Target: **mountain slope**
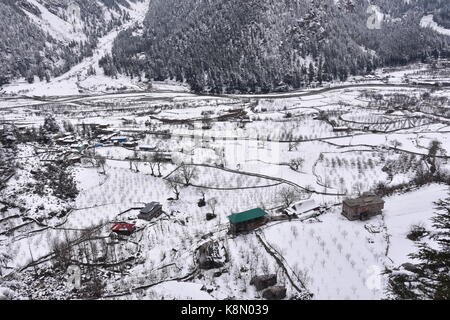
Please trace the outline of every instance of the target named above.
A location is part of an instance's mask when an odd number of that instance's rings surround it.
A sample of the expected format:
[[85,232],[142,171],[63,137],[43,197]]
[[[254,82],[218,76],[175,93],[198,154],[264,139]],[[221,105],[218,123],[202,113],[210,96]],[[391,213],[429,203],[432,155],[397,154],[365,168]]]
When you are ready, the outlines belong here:
[[428,4],[423,0],[397,1],[380,0],[376,1],[384,17],[381,30],[369,29],[367,25],[370,14],[367,10],[370,2],[361,0],[226,0],[154,0],[150,4],[143,35],[134,35],[132,29],[117,38],[110,64],[114,64],[118,71],[130,75],[139,75],[144,68],[148,78],[159,80],[170,78],[187,81],[194,91],[229,92],[257,92],[300,87],[315,81],[320,82],[335,79],[345,80],[348,76],[370,72],[377,66],[404,64],[433,56],[444,55],[448,52],[448,39],[428,28],[421,28],[420,20],[426,10],[433,10],[445,5],[437,0]]
[[127,10],[132,2],[141,2],[141,0],[3,0],[0,4],[0,73],[2,77],[0,84],[21,77],[26,77],[30,83],[35,81],[35,75],[42,81],[63,74],[85,57],[92,56],[99,39],[111,30],[129,20],[129,14]]

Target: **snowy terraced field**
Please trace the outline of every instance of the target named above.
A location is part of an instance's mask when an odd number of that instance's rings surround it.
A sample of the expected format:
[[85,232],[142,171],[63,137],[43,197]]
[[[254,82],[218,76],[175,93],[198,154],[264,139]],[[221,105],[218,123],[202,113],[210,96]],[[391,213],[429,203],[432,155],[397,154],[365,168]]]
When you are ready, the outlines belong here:
[[[367,221],[350,221],[340,214],[343,199],[373,190],[381,183],[390,188],[411,182],[419,167],[426,171],[430,164],[426,159],[431,141],[439,140],[442,148],[436,159],[439,170],[449,170],[448,158],[450,118],[442,118],[442,110],[429,107],[415,119],[416,111],[429,104],[425,98],[412,110],[397,110],[387,113],[392,106],[388,100],[399,93],[420,97],[427,91],[433,97],[449,97],[449,89],[401,88],[393,86],[332,88],[315,94],[314,90],[274,95],[216,97],[193,95],[184,87],[168,82],[156,84],[153,92],[73,96],[38,101],[27,97],[0,101],[0,111],[5,121],[18,123],[27,128],[40,127],[50,112],[63,132],[76,140],[75,147],[87,143],[88,150],[76,151],[70,146],[53,145],[57,154],[72,152],[83,157],[82,162],[70,164],[79,192],[73,200],[61,200],[51,194],[49,185],[40,196],[35,194],[36,170],[45,167],[44,160],[51,150],[33,141],[23,143],[16,152],[17,172],[1,192],[14,207],[0,207],[0,251],[11,257],[3,271],[21,281],[19,269],[31,277],[36,263],[43,271],[51,268],[54,262],[56,244],[68,241],[76,248],[73,255],[87,263],[77,252],[90,251],[101,265],[100,273],[105,283],[103,298],[173,299],[261,299],[263,294],[248,284],[254,275],[276,273],[278,284],[287,287],[287,298],[305,298],[309,292],[313,299],[380,299],[386,297],[386,277],[380,273],[386,268],[397,268],[409,260],[408,254],[416,250],[416,243],[406,238],[412,224],[422,223],[429,229],[435,201],[445,197],[449,188],[442,184],[427,184],[419,188],[402,189],[385,198],[386,204],[382,215]],[[274,220],[255,232],[236,237],[227,233],[229,215],[258,207],[265,209]],[[312,198],[323,209],[317,217],[311,214],[289,220],[277,210],[287,205],[280,195],[287,190],[294,190],[296,200]],[[222,244],[227,254],[226,262],[220,267],[205,271],[198,266],[197,255],[199,247],[210,240]],[[93,148],[103,136],[94,129],[101,124],[114,134],[136,142],[137,147],[111,143]],[[135,234],[123,241],[110,238],[111,228],[116,221],[136,224]],[[153,200],[163,205],[163,214],[149,222],[138,218],[139,210]],[[48,296],[68,297],[71,293],[60,287],[57,294],[45,291]],[[156,155],[170,154],[170,159],[158,163]],[[183,181],[183,170],[192,172],[190,182]],[[86,86],[99,80],[86,78],[79,84]],[[246,115],[229,116],[230,110],[240,110]],[[94,165],[99,157],[105,157],[104,165]],[[367,92],[381,95],[385,100],[371,97]],[[154,150],[139,150],[143,146],[153,146]],[[25,291],[19,287],[17,295],[23,295]]]

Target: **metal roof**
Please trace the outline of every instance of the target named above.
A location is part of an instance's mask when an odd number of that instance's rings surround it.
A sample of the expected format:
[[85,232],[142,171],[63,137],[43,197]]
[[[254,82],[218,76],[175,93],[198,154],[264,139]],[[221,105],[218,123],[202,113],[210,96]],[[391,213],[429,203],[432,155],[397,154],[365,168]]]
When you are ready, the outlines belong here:
[[365,193],[367,194],[363,194],[361,197],[354,199],[348,199],[344,200],[344,203],[349,206],[352,207],[364,206],[368,205],[383,204],[384,200],[378,196],[371,194]]
[[239,213],[228,216],[228,218],[230,222],[235,224],[245,222],[263,217],[264,216],[268,215],[268,213],[263,210],[259,208],[254,209]]
[[131,232],[135,230],[135,226],[134,224],[122,223],[117,223],[110,229],[113,231],[119,232],[120,231],[127,231]]
[[162,207],[160,203],[156,202],[153,202],[146,204],[144,208],[139,211],[143,214],[148,214],[155,210],[156,208],[161,207]]

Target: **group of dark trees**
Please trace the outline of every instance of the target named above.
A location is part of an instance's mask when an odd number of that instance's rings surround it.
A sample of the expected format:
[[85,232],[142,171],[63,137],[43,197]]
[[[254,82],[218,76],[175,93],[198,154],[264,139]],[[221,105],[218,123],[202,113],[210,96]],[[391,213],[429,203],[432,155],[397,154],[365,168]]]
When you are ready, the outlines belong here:
[[[39,18],[42,14],[38,8],[26,1],[8,0],[1,0],[0,5],[0,75],[0,87],[14,79],[20,77],[26,78],[28,82],[32,83],[36,76],[42,81],[50,81],[51,77],[57,76],[66,72],[85,57],[92,56],[98,43],[98,39],[117,26],[130,19],[129,13],[121,9],[118,5],[129,7],[129,2],[141,1],[139,0],[73,0],[79,6],[83,25],[83,32],[86,38],[82,40],[69,42],[56,39],[39,27],[28,15],[34,15]],[[43,1],[42,4],[51,12],[66,20],[65,11],[68,3],[58,3],[54,1]],[[102,4],[115,11],[110,20],[106,19],[102,9]]]
[[429,0],[424,3],[424,6],[427,13],[434,13],[433,20],[441,26],[445,28],[450,29],[450,2],[445,0]]
[[116,39],[112,57],[106,57],[108,70],[113,64],[118,72],[132,76],[140,76],[144,70],[148,79],[163,80],[169,78],[188,82],[194,91],[209,91],[214,93],[242,91],[252,92],[282,90],[301,87],[313,82],[321,82],[336,79],[344,80],[350,75],[366,74],[380,66],[405,64],[414,61],[449,55],[449,38],[420,26],[420,20],[426,12],[435,12],[443,7],[438,1],[427,5],[425,0],[401,1],[374,1],[386,15],[380,30],[368,29],[367,1],[340,0],[337,4],[331,0],[226,0],[156,0],[151,2],[141,35],[134,28],[124,32]]
[[44,195],[46,191],[46,188],[50,188],[53,195],[62,200],[72,200],[76,198],[79,192],[70,164],[64,161],[57,163],[49,163],[34,171],[33,176],[36,182],[35,189],[36,194],[40,195]]

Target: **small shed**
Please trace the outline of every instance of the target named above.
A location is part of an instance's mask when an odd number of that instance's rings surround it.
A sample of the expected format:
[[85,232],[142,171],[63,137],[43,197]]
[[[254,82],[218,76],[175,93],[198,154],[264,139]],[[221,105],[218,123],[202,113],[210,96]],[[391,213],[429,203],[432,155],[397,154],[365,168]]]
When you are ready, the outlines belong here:
[[111,229],[112,232],[119,235],[129,236],[129,235],[133,234],[136,229],[135,225],[134,224],[124,223],[115,223]]
[[297,202],[293,204],[284,211],[289,215],[301,215],[309,212],[314,211],[320,208],[320,205],[316,203],[313,199],[307,199],[309,200],[304,200]]
[[147,204],[146,204],[144,208],[141,209],[138,218],[149,221],[160,216],[162,213],[162,206],[160,203],[156,202],[152,202]]
[[348,127],[344,126],[335,126],[334,128],[333,126],[333,131],[336,132],[345,132],[350,131],[352,130]]
[[372,217],[378,215],[382,214],[384,207],[385,202],[382,198],[371,193],[364,193],[362,196],[354,199],[348,199],[343,202],[342,214],[350,220],[367,220]]
[[154,151],[156,150],[156,146],[148,145],[140,145],[139,148],[140,151]]
[[126,137],[120,136],[116,136],[118,137],[113,137],[111,138],[111,142],[116,143],[124,143],[128,141],[128,138]]
[[130,141],[129,142],[125,142],[121,145],[124,147],[127,148],[132,148],[138,146],[138,142],[134,141]]
[[228,216],[230,223],[230,232],[235,235],[242,232],[248,232],[253,230],[267,223],[268,219],[268,213],[263,210],[259,208],[254,209],[250,210]]

